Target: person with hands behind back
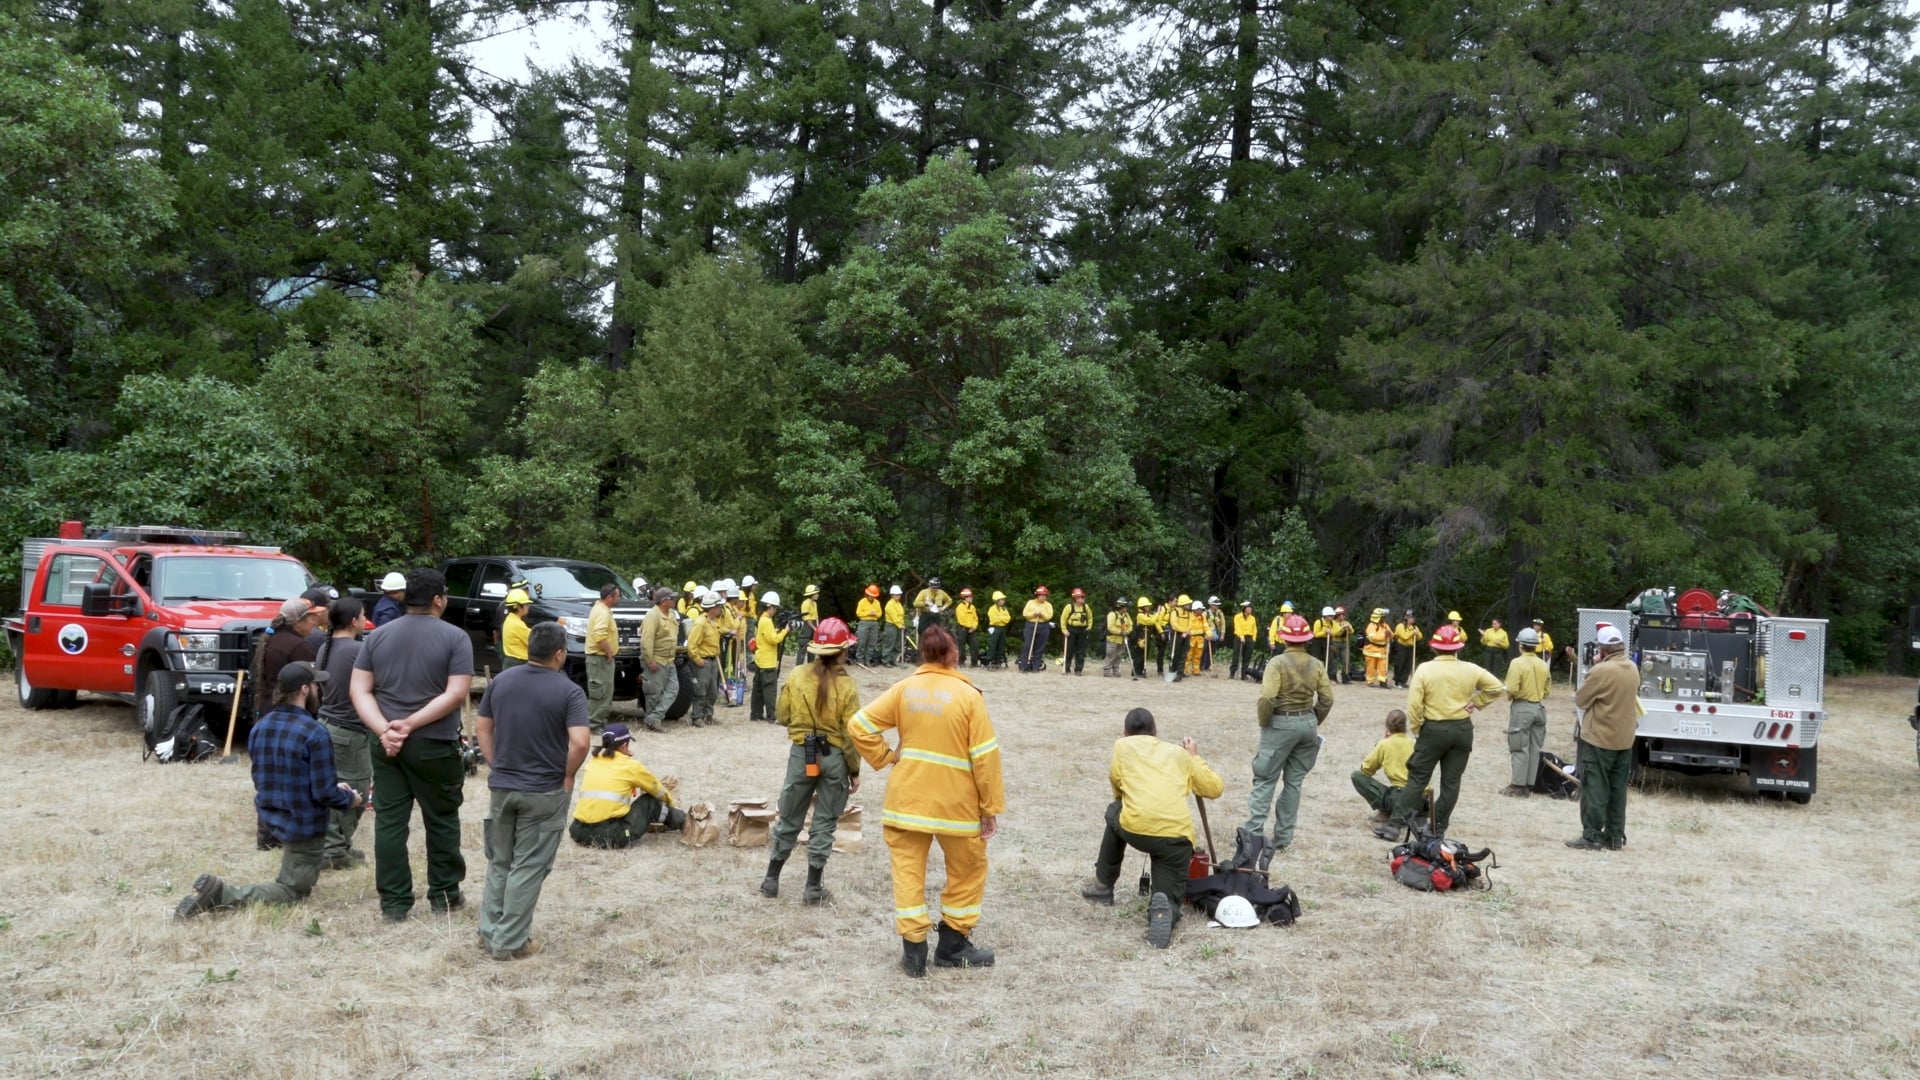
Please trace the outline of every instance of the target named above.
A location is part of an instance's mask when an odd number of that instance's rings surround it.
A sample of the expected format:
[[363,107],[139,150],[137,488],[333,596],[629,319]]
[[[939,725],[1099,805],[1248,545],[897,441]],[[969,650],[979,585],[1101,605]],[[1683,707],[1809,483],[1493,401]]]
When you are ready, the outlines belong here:
[[[891,855],[896,928],[903,941],[902,969],[911,977],[924,977],[928,958],[927,938],[934,924],[929,917],[925,884],[928,851],[937,837],[945,858],[946,882],[940,897],[939,943],[933,960],[937,967],[980,967],[994,964],[994,953],[971,944],[970,933],[979,921],[988,869],[987,846],[1005,806],[999,746],[980,691],[956,669],[957,647],[949,631],[935,625],[921,639],[921,666],[856,713],[848,731],[861,756],[876,770],[894,766],[883,809],[883,835]],[[881,733],[890,729],[898,731],[898,745],[890,748]]]

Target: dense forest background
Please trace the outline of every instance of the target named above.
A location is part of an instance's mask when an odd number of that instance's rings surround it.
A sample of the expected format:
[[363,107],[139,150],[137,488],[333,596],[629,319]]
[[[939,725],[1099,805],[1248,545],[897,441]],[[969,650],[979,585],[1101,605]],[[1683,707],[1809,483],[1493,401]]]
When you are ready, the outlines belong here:
[[[1521,0],[0,0],[0,544],[72,519],[234,527],[297,551],[321,574],[350,585],[421,557],[508,550],[597,558],[665,581],[750,573],[786,589],[816,579],[840,599],[868,580],[1135,594],[1174,591],[1399,607],[1569,624],[1578,605],[1617,602],[1649,585],[1730,587],[1787,612],[1831,617],[1836,666],[1883,665],[1901,656],[1907,606],[1920,592],[1920,94],[1912,12],[1903,3]],[[604,48],[557,70],[504,79],[476,60],[488,38],[557,19],[611,30]]]

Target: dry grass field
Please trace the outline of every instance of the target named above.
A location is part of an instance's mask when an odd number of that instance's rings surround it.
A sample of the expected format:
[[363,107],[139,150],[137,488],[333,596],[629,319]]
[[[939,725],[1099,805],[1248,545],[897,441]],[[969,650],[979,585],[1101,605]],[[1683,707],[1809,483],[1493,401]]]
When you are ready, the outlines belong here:
[[[1108,750],[1128,706],[1153,708],[1165,737],[1193,736],[1228,784],[1211,817],[1222,847],[1244,814],[1255,735],[1250,684],[1109,680],[991,672],[979,678],[1002,739],[1009,798],[977,940],[998,950],[1000,967],[909,981],[897,971],[885,851],[871,820],[864,849],[831,862],[832,906],[801,908],[799,859],[778,902],[756,896],[764,850],[682,848],[672,836],[625,853],[563,847],[535,925],[548,949],[529,962],[495,963],[474,948],[473,909],[392,926],[379,920],[369,870],[326,874],[307,905],[175,924],[171,908],[203,869],[244,880],[273,875],[278,856],[254,851],[249,774],[244,764],[143,765],[131,709],[97,698],[69,711],[25,714],[8,698],[0,718],[0,1075],[677,1077],[1058,1075],[1650,1077],[1920,1076],[1920,875],[1912,845],[1919,784],[1910,729],[1911,682],[1867,677],[1833,685],[1817,797],[1805,808],[1750,796],[1730,780],[1657,779],[1631,798],[1627,852],[1589,855],[1561,846],[1577,832],[1573,803],[1498,798],[1506,776],[1503,704],[1484,714],[1454,833],[1500,854],[1491,892],[1420,895],[1393,883],[1348,778],[1399,693],[1342,687],[1293,849],[1274,864],[1306,905],[1297,927],[1225,932],[1189,918],[1165,953],[1144,946],[1139,900],[1099,909],[1077,898],[1099,836]],[[696,801],[776,793],[786,755],[778,734],[734,709],[713,729],[641,737],[638,754]],[[480,893],[485,774],[468,782],[468,898]],[[1570,757],[1571,712],[1562,686],[1554,697],[1549,747]],[[876,820],[884,782],[872,777],[857,799]],[[864,697],[887,681],[862,673]]]

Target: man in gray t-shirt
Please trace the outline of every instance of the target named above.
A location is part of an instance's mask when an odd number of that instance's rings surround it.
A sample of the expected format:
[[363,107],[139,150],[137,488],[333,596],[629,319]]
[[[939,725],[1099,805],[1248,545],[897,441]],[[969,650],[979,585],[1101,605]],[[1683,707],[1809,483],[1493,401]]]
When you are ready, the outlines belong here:
[[381,743],[374,755],[376,885],[384,917],[393,922],[407,919],[415,900],[407,847],[413,808],[418,803],[426,843],[428,899],[436,913],[463,906],[464,859],[461,853],[459,815],[465,776],[459,748],[460,712],[471,691],[473,647],[465,631],[440,619],[446,604],[445,578],[437,571],[422,568],[406,574],[405,615],[376,629],[365,639],[354,666],[350,695],[359,718]]
[[533,913],[568,820],[570,797],[576,773],[586,757],[589,744],[589,709],[586,694],[565,675],[566,635],[557,622],[534,625],[528,637],[528,661],[492,679],[478,710],[476,733],[489,765],[490,805],[485,832],[488,867],[478,928],[481,940],[496,960],[521,959],[541,951],[530,935]]

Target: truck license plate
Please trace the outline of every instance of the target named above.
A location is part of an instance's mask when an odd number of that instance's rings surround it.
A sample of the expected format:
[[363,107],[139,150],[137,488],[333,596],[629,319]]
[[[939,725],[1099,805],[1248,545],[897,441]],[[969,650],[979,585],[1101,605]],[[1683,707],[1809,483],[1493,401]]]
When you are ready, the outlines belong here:
[[1713,726],[1712,721],[1703,719],[1684,719],[1674,721],[1674,731],[1676,735],[1694,737],[1713,737]]

